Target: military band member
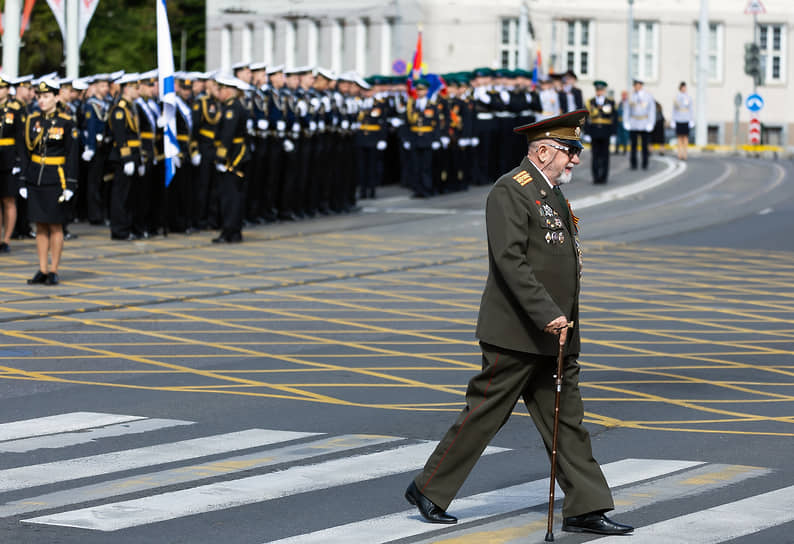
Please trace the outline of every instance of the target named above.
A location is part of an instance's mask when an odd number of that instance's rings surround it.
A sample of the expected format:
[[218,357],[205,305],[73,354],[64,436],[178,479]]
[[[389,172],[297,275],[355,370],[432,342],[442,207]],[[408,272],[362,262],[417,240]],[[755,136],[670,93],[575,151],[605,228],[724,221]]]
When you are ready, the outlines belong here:
[[616,132],[617,118],[617,113],[614,101],[606,96],[607,83],[601,80],[596,80],[594,84],[596,96],[588,100],[587,107],[589,115],[585,130],[591,141],[592,159],[591,167],[593,182],[597,184],[605,184],[608,178],[609,170],[609,151],[610,137]]
[[412,153],[411,169],[412,173],[408,178],[414,181],[412,198],[425,198],[433,195],[432,163],[433,157],[432,152],[440,148],[439,120],[437,110],[428,98],[428,82],[423,79],[418,79],[415,84],[417,99],[409,98],[406,108],[406,125],[409,137],[407,141],[409,149]]
[[633,84],[633,90],[624,109],[624,127],[629,131],[630,139],[630,169],[637,169],[637,150],[638,142],[642,147],[642,160],[641,165],[644,170],[648,168],[650,136],[654,128],[656,119],[656,108],[654,99],[651,94],[644,90],[642,80],[634,79]]
[[[22,107],[23,113],[27,117],[35,108],[35,93],[32,85],[33,75],[25,75],[17,78],[12,82],[15,90],[15,98]],[[12,237],[16,239],[31,239],[35,238],[35,233],[31,227],[27,212],[28,204],[26,199],[17,198],[17,218]]]
[[105,196],[108,192],[104,180],[105,169],[109,147],[106,138],[107,130],[106,126],[109,107],[108,98],[110,87],[108,74],[99,74],[93,77],[91,84],[93,94],[88,99],[83,115],[83,149],[81,158],[87,166],[84,191],[85,197],[86,217],[91,225],[103,225],[107,214],[105,202]]
[[139,117],[135,102],[139,97],[138,80],[137,74],[127,74],[115,81],[121,94],[118,101],[108,114],[108,121],[112,138],[112,148],[108,158],[113,167],[113,179],[111,183],[110,210],[110,223],[111,239],[131,241],[138,238],[135,232],[135,215],[138,198],[137,192],[140,188],[138,182],[138,170],[141,163],[141,146]]
[[214,238],[212,243],[242,243],[243,209],[243,201],[245,194],[245,173],[250,154],[246,140],[247,134],[248,111],[242,103],[239,97],[242,91],[240,84],[247,85],[229,76],[216,76],[219,87],[218,94],[222,105],[221,115],[216,134],[216,168],[219,173],[219,188],[221,231],[218,237]]
[[376,198],[376,189],[383,177],[384,155],[387,146],[389,110],[384,96],[376,96],[376,90],[367,83],[356,122],[357,129],[354,138],[356,165],[356,170],[359,176],[359,199]]
[[26,116],[23,105],[13,97],[9,97],[10,87],[10,81],[0,75],[0,199],[2,203],[2,223],[0,223],[0,253],[7,253],[11,250],[9,244],[17,219],[17,211],[16,200],[19,188],[19,176],[21,172],[21,164],[18,145],[21,140],[23,133]]
[[30,220],[36,222],[36,241],[39,269],[27,284],[40,284],[55,285],[59,283],[58,271],[63,249],[63,223],[67,220],[69,213],[68,207],[76,189],[79,146],[79,134],[71,118],[56,109],[58,82],[45,78],[36,85],[39,111],[30,114],[26,119],[23,136],[18,143],[18,151],[21,161],[23,187],[19,191],[27,199]]

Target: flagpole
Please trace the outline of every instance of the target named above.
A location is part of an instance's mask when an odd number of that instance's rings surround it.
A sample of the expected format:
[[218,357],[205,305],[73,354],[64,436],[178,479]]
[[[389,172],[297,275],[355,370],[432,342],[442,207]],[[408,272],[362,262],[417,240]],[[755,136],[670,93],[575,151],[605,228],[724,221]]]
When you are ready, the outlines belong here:
[[65,46],[66,58],[66,77],[73,79],[79,77],[79,0],[66,0],[66,42]]
[[20,30],[20,23],[21,5],[20,0],[5,0],[5,11],[3,19],[4,32],[3,39],[3,47],[2,66],[4,74],[9,77],[15,78],[18,76],[19,66]]

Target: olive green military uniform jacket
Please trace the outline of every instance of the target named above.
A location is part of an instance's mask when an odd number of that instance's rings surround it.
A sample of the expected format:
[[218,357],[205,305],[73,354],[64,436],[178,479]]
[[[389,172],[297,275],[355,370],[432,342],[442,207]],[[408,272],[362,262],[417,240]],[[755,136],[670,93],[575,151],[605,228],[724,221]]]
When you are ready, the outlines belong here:
[[[482,297],[476,333],[481,341],[504,348],[527,353],[557,356],[559,343],[556,336],[542,331],[548,323],[563,314],[570,321],[578,321],[578,300],[580,288],[581,251],[573,218],[535,166],[525,157],[520,165],[499,179],[489,193],[486,206],[486,223],[489,253],[489,274]],[[580,347],[578,325],[568,335],[566,354],[578,354]]]

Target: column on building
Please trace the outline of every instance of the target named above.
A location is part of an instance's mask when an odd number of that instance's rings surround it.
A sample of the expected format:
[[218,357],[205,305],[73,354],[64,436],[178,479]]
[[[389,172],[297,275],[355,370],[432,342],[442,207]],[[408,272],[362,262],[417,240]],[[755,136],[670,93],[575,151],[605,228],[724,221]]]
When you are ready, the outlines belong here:
[[273,65],[276,64],[275,57],[275,31],[274,24],[269,21],[265,21],[261,28],[262,50],[262,60],[269,65]]
[[302,23],[305,33],[305,41],[300,42],[304,50],[303,61],[302,63],[313,67],[317,67],[319,60],[319,34],[320,34],[318,21],[313,19],[305,19]]
[[251,62],[253,59],[253,27],[250,23],[245,23],[240,26],[240,50],[237,62]]
[[232,64],[231,58],[232,52],[231,48],[232,40],[232,27],[229,25],[223,25],[220,30],[220,56],[219,63],[221,71],[225,72],[229,72]]
[[354,45],[355,55],[354,67],[357,72],[366,76],[369,72],[369,67],[367,61],[367,54],[369,49],[369,27],[368,20],[362,19],[357,19],[355,23],[355,41]]
[[344,60],[344,20],[332,19],[327,25],[329,36],[329,40],[323,43],[329,44],[328,51],[328,67],[337,73],[341,73],[344,69],[343,58]]
[[369,27],[369,44],[367,56],[367,66],[371,73],[387,74],[391,73],[392,55],[392,32],[393,24],[391,20],[387,18],[374,20]]
[[296,66],[297,25],[294,20],[285,19],[281,19],[276,22],[275,26],[276,30],[275,35],[275,64],[283,63],[289,68]]

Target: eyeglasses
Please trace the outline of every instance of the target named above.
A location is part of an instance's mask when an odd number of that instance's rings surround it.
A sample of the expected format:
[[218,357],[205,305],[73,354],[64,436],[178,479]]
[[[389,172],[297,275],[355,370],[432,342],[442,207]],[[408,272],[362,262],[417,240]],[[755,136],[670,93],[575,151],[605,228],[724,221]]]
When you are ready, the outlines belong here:
[[570,148],[565,146],[561,146],[546,142],[548,143],[544,144],[555,149],[566,152],[570,158],[581,155],[582,148]]

